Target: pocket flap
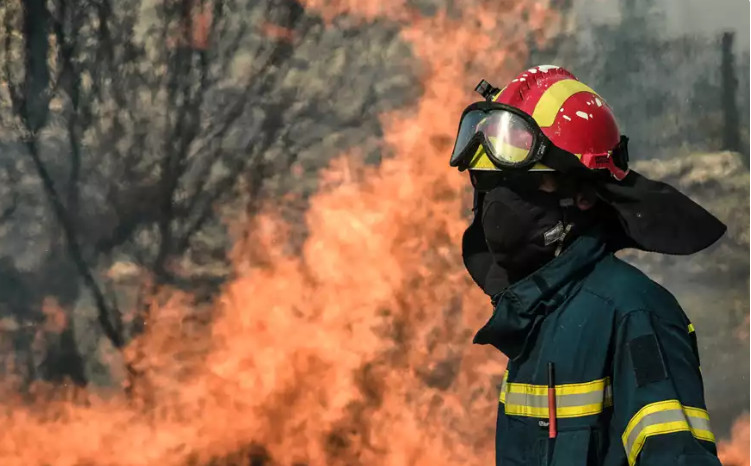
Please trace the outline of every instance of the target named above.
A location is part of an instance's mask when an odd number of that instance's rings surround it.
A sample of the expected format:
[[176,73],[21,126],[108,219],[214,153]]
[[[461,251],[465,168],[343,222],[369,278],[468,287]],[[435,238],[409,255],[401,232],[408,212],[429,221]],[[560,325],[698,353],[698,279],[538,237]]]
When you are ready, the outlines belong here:
[[558,432],[555,441],[551,466],[586,466],[588,461],[588,457],[591,434],[591,429],[580,429],[578,430]]

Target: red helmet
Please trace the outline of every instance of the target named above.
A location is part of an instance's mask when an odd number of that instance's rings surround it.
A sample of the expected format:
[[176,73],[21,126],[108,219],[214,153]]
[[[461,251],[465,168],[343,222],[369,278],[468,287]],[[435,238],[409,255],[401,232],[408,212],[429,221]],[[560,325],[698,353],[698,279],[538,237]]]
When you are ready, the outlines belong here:
[[[726,227],[706,210],[667,184],[651,180],[628,168],[627,138],[621,134],[611,109],[599,95],[569,72],[556,66],[544,65],[526,70],[500,91],[483,79],[475,90],[482,95],[484,101],[472,103],[463,111],[449,165],[461,170],[485,171],[557,171],[574,176],[587,176],[599,198],[613,209],[621,229],[613,233],[613,243],[619,247],[636,247],[642,250],[672,254],[690,254],[706,248],[724,234]],[[473,277],[481,287],[492,274],[494,259],[488,248],[481,222],[480,207],[486,189],[475,186],[475,219],[463,236],[463,252],[465,264]],[[594,170],[606,170],[615,178],[592,176]],[[495,185],[501,177],[488,177]]]
[[[583,164],[592,169],[604,168],[609,170],[618,178],[626,174],[613,163],[611,155],[621,141],[621,134],[611,108],[596,92],[580,81],[569,71],[553,65],[541,65],[530,69],[520,74],[494,96],[488,100],[514,107],[531,116],[545,136],[556,146],[577,156]],[[477,153],[467,168],[471,170],[502,170],[484,154]],[[539,163],[532,167],[529,171],[553,171],[548,167]],[[483,148],[479,147],[478,151],[484,152]]]

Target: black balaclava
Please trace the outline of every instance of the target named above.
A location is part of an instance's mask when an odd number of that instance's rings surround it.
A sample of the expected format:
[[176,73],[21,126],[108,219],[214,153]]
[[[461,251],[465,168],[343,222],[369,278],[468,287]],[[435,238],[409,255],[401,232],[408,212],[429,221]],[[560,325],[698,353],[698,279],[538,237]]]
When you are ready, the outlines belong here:
[[551,260],[575,238],[595,224],[597,212],[593,209],[582,212],[575,204],[574,198],[579,187],[569,184],[560,184],[555,192],[546,192],[539,189],[541,178],[531,173],[514,178],[505,178],[486,193],[481,206],[482,212],[481,222],[486,243],[496,265],[506,273],[509,282],[513,283],[529,275]]
[[[494,297],[512,283],[530,274],[550,260],[563,248],[586,231],[596,226],[611,251],[632,248],[666,254],[684,255],[696,253],[715,243],[726,231],[725,225],[695,202],[669,185],[648,179],[633,170],[622,180],[613,179],[607,172],[549,173],[486,171],[470,170],[470,178],[475,189],[474,218],[462,237],[462,253],[464,264],[473,280],[490,296]],[[579,191],[598,201],[590,210],[582,211],[575,206],[573,199]],[[559,187],[554,194],[539,191],[541,176],[555,176]],[[555,237],[557,245],[549,243]]]

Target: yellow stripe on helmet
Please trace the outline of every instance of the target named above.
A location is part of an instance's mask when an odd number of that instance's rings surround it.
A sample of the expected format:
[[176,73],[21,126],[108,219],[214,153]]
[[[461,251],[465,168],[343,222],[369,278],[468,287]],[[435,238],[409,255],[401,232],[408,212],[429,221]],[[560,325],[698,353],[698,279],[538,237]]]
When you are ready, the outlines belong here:
[[[552,84],[543,94],[535,107],[532,117],[542,129],[551,126],[555,120],[556,116],[565,102],[570,97],[580,92],[589,92],[595,97],[603,100],[595,91],[585,84],[579,81],[572,79],[565,79]],[[500,169],[494,165],[485,152],[483,147],[479,146],[475,154],[469,164],[468,168],[472,170],[499,171]],[[531,171],[554,171],[554,170],[542,164],[538,163],[528,170]],[[493,101],[497,101],[505,87],[493,97]],[[577,158],[581,159],[581,154],[574,154]]]
[[500,90],[492,97],[492,101],[495,102],[500,98],[500,96],[505,90],[508,86],[505,86]]
[[566,79],[557,82],[550,86],[542,95],[536,105],[532,117],[542,129],[551,126],[554,122],[556,116],[565,102],[572,96],[580,92],[588,92],[601,99],[597,93],[585,84],[579,81],[571,79]]

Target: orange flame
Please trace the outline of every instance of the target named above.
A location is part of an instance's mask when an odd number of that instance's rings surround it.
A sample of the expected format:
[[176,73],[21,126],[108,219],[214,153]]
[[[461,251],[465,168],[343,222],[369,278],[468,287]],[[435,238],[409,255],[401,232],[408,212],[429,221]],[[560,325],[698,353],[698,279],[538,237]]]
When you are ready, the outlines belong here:
[[749,428],[749,414],[745,414],[735,421],[733,428],[730,441],[723,441],[718,444],[718,455],[721,461],[724,466],[749,466],[750,462],[749,458],[751,431]]
[[355,155],[339,158],[322,175],[322,186],[307,211],[308,237],[300,257],[290,257],[284,250],[286,225],[269,212],[247,221],[246,239],[238,241],[232,255],[237,276],[212,305],[196,305],[189,296],[173,293],[152,308],[146,332],[123,352],[137,373],[130,398],[39,388],[34,404],[5,401],[0,419],[4,427],[0,440],[0,465],[156,464],[161,465],[204,464],[214,460],[243,465],[261,447],[274,464],[343,465],[435,465],[492,463],[497,387],[505,362],[494,349],[470,346],[471,334],[489,316],[489,300],[470,282],[463,268],[458,245],[466,224],[467,182],[446,165],[458,113],[472,99],[469,90],[484,75],[502,81],[524,64],[529,27],[518,20],[526,12],[542,26],[556,19],[539,1],[476,2],[476,7],[457,16],[441,11],[431,17],[421,17],[398,1],[308,2],[308,8],[320,8],[325,18],[345,13],[369,20],[384,16],[402,24],[401,36],[412,44],[422,78],[423,96],[415,106],[381,116],[386,140],[395,154],[377,167],[365,167]]

